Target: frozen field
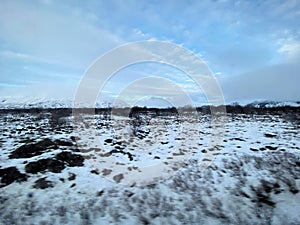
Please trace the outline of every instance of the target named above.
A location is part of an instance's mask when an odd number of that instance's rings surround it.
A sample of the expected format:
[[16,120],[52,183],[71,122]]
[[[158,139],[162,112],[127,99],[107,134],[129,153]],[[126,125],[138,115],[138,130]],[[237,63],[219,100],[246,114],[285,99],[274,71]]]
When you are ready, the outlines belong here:
[[51,112],[29,113],[3,110],[0,117],[1,132],[0,137],[1,152],[0,157],[0,224],[162,224],[300,224],[300,115],[292,113],[228,114],[226,118],[219,118],[224,124],[223,133],[216,138],[212,135],[215,126],[208,114],[199,114],[199,119],[181,118],[174,114],[156,116],[149,114],[141,114],[131,119],[119,116],[113,119],[102,115],[97,115],[92,126],[84,119],[80,127],[74,127],[70,116]]

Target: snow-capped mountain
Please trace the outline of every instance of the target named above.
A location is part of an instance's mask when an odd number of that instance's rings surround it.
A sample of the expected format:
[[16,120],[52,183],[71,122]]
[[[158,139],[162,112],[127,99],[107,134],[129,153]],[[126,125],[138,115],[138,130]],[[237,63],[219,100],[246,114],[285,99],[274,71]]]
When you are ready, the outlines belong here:
[[[62,99],[50,98],[39,98],[17,97],[0,97],[0,109],[14,109],[19,108],[23,109],[32,108],[63,108],[84,107],[89,107],[92,105],[88,103],[77,103],[75,104],[73,99],[61,98]],[[108,98],[103,99],[103,98],[96,102],[96,108],[107,107],[111,106],[113,102],[113,100]]]
[[260,108],[267,108],[284,107],[288,106],[293,107],[300,107],[300,101],[256,101],[246,105],[247,107]]
[[0,100],[0,108],[4,109],[7,108],[9,109],[14,108],[63,108],[72,107],[72,101],[68,99],[56,99],[38,98],[18,97],[1,97]]
[[[7,96],[9,97],[0,97],[0,109],[12,109],[21,108],[22,109],[31,108],[77,108],[93,107],[94,104],[88,103],[74,103],[74,99],[66,98],[56,99],[58,98],[41,98],[19,97],[13,97]],[[267,108],[284,107],[288,106],[293,107],[300,107],[300,101],[255,101],[251,103],[246,103],[234,102],[228,105],[233,106],[239,106],[255,108]],[[101,98],[97,100],[95,107],[98,108],[105,108],[113,106],[122,107],[128,106],[121,101],[117,101],[117,103],[114,103],[114,99],[106,96]],[[154,107],[152,104],[150,107]]]

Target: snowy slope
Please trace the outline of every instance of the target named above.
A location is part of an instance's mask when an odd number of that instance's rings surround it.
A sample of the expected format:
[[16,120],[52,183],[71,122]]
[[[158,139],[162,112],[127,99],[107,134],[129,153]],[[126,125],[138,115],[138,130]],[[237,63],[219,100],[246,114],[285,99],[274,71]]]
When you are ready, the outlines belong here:
[[296,101],[255,101],[255,102],[245,105],[249,107],[260,108],[266,108],[283,107],[287,106],[296,107],[300,107],[300,101],[294,102]]
[[[0,96],[0,109],[28,108],[61,108],[84,107],[91,107],[85,103],[81,103],[74,106],[74,99],[66,98],[68,99],[62,98],[63,99],[51,98],[39,98],[25,97],[19,96],[21,97]],[[249,103],[242,103],[234,102],[229,105],[238,105],[256,108],[269,108],[290,106],[293,107],[300,107],[300,102],[290,101],[256,101]],[[96,103],[96,108],[107,107],[114,105],[114,99],[107,96],[101,96]],[[151,107],[154,107],[157,102],[156,101],[152,102],[150,101],[146,103]],[[122,107],[126,106],[121,102],[118,102],[116,106],[118,107]],[[144,107],[143,102],[141,102],[139,106]],[[161,103],[156,106],[161,107]]]
[[[72,99],[67,99],[61,98],[63,99],[51,98],[42,98],[20,97],[0,97],[0,109],[12,109],[19,108],[23,109],[34,108],[70,108],[74,107],[74,100]],[[106,107],[112,104],[113,100],[110,98],[104,97],[106,98],[102,98],[97,102],[96,103],[96,107],[100,108],[101,107]],[[82,103],[78,106],[82,107],[86,107],[90,105],[88,105],[84,103]]]

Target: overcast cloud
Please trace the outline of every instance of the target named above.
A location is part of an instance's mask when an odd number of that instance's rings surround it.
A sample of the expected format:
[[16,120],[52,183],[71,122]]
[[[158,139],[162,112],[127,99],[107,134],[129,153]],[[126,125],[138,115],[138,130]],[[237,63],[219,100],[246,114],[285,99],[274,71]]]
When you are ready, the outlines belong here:
[[[226,0],[182,1],[177,0],[151,1],[73,1],[39,0],[32,1],[2,0],[0,4],[0,93],[2,97],[19,97],[72,98],[85,71],[92,62],[107,51],[127,42],[147,40],[158,40],[169,41],[182,46],[192,51],[204,61],[215,74],[223,91],[226,102],[240,102],[260,100],[300,101],[300,92],[298,86],[300,82],[300,1],[294,0],[241,1]],[[203,94],[188,76],[180,72],[161,65],[145,65],[129,68],[115,75],[106,88],[105,93],[109,98],[115,96],[138,78],[150,76],[161,76],[174,82],[186,91],[198,105],[203,101]],[[152,96],[148,92],[146,97],[165,97],[171,94],[167,88]],[[129,92],[142,98],[143,86],[134,88],[137,93]],[[156,86],[155,82],[148,85]]]

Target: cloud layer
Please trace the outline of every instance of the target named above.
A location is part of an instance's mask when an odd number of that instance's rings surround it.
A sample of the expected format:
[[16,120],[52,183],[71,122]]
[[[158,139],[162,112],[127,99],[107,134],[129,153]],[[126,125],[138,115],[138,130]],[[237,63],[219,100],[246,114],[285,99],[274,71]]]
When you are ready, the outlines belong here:
[[[50,0],[39,0],[28,2],[2,0],[0,6],[0,96],[52,96],[71,99],[84,72],[95,59],[111,49],[128,42],[154,39],[173,42],[191,50],[207,63],[221,85],[226,101],[279,100],[300,100],[300,96],[297,85],[300,81],[300,9],[300,2],[296,0],[241,1],[223,0],[185,1],[181,0],[160,2],[156,1],[94,1],[83,2],[79,1],[65,2]],[[187,76],[175,70],[161,66],[147,64],[127,69],[110,81],[105,93],[113,97],[138,77],[159,76],[170,79],[188,93],[197,104],[204,100],[203,93]],[[171,95],[167,88],[159,94],[162,98]],[[142,93],[136,88],[135,96]],[[57,92],[56,87],[65,91]],[[159,84],[151,83],[154,88]]]

